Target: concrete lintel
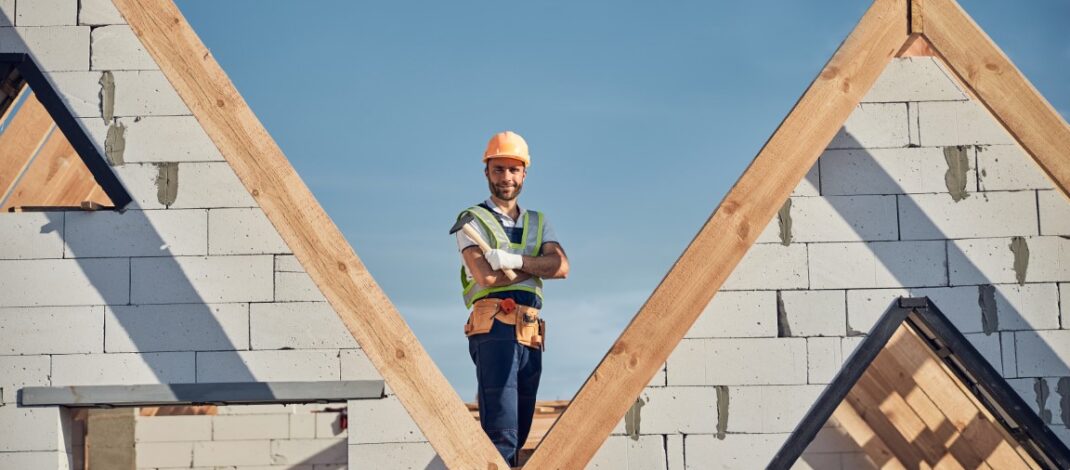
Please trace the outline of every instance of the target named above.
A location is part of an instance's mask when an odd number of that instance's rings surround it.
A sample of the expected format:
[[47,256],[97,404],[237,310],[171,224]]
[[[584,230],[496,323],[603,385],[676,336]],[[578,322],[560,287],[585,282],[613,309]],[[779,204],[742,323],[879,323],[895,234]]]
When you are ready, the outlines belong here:
[[359,399],[378,399],[384,396],[384,382],[380,380],[359,380],[355,381],[205,383],[44,387],[24,387],[20,392],[19,402],[23,406],[115,407],[122,406],[155,406],[201,404],[240,404],[336,402]]

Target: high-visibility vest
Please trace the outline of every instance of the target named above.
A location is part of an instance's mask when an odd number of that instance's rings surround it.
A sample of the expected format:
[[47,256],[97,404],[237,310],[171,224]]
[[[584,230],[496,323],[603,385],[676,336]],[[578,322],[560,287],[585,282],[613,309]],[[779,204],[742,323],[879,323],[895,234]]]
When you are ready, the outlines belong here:
[[[538,256],[542,245],[543,227],[544,216],[537,211],[529,210],[525,211],[522,221],[522,236],[521,243],[512,243],[504,229],[494,214],[482,206],[474,206],[464,211],[471,213],[491,239],[485,240],[491,248],[503,249],[511,253],[529,256]],[[467,307],[471,308],[475,301],[497,292],[518,291],[524,291],[533,293],[542,301],[542,279],[534,276],[521,282],[502,287],[482,287],[469,275],[464,264],[462,262],[461,271],[462,296]]]

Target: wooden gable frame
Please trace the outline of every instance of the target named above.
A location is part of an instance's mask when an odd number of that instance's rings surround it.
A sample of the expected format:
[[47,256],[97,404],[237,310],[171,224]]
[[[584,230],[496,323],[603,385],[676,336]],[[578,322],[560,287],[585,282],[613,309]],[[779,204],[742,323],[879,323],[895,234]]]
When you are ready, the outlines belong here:
[[880,468],[958,467],[971,468],[1070,468],[1070,451],[1008,383],[929,298],[902,298],[896,299],[849,358],[773,458],[769,469],[788,469],[794,465],[830,418],[837,417],[842,428],[858,443],[862,451]]
[[[892,58],[913,38],[925,37],[955,72],[1066,194],[1070,186],[1070,127],[953,0],[876,0],[836,52],[602,360],[526,465],[532,468],[574,469],[585,466],[717,291]],[[420,343],[230,81],[171,0],[113,0],[120,12],[303,266],[448,467],[462,469],[503,469],[508,468]]]

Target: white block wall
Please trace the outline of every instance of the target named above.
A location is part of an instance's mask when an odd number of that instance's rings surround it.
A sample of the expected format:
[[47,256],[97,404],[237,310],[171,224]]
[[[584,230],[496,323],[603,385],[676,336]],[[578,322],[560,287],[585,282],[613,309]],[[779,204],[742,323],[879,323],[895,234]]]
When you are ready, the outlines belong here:
[[[807,175],[818,183],[805,183],[790,196],[791,237],[782,240],[779,219],[775,216],[667,361],[664,385],[650,386],[641,394],[639,437],[663,437],[664,460],[691,469],[764,467],[893,300],[900,295],[929,296],[989,361],[1059,431],[1067,431],[1062,416],[1070,416],[1070,403],[1061,398],[1070,394],[1070,239],[1070,200],[1056,190],[1040,169],[979,104],[970,101],[939,63],[929,57],[894,60]],[[799,468],[862,468],[871,466],[850,439],[827,426],[800,460]],[[944,148],[967,159],[960,173],[951,174]],[[947,177],[965,184],[965,197],[954,199]],[[982,311],[981,293],[992,292],[995,311]],[[1020,238],[1029,251],[1011,249],[1012,241]],[[621,444],[610,440],[602,450],[618,449]],[[628,440],[621,425],[615,437]]]
[[293,469],[334,470],[348,468],[347,430],[340,428],[340,412],[327,410],[345,407],[340,404],[326,405],[282,405],[218,406],[217,415],[160,416],[138,416],[135,421],[135,449],[138,470],[153,470],[162,468]]
[[[55,409],[31,410],[17,405],[18,390],[27,386],[105,385],[231,381],[305,381],[378,380],[382,379],[254,200],[110,0],[0,0],[0,52],[30,52],[41,66],[51,84],[100,151],[111,126],[125,127],[122,163],[111,167],[135,201],[125,211],[20,213],[0,214],[0,468],[69,468],[76,462],[61,431],[70,421]],[[347,435],[323,435],[326,415],[292,414],[274,418],[218,417],[218,424],[184,426],[180,418],[156,427],[157,432],[188,435],[186,439],[139,437],[139,466],[147,468],[281,466],[319,470],[344,467],[351,451],[362,461],[390,457],[398,441],[364,437],[351,443]],[[419,469],[435,459],[432,451],[403,408],[356,400],[348,406],[355,415],[374,413],[384,422],[409,426],[405,443],[421,448],[412,455],[430,454]],[[101,82],[106,76],[114,81],[114,93],[106,93]],[[160,180],[168,171],[178,179]]]

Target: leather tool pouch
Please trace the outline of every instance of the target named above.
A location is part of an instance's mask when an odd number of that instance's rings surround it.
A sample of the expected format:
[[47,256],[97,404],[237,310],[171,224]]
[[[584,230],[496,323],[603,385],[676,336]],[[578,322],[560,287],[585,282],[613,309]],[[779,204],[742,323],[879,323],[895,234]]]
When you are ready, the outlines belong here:
[[477,301],[474,305],[464,329],[466,336],[488,333],[492,329],[495,317],[498,312],[498,302],[493,302]]
[[532,313],[526,312],[520,315],[516,324],[516,337],[518,342],[526,346],[539,349],[544,350],[545,321],[539,318],[536,312]]

